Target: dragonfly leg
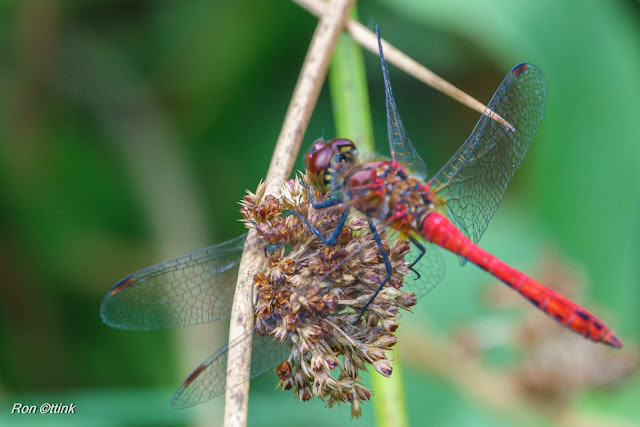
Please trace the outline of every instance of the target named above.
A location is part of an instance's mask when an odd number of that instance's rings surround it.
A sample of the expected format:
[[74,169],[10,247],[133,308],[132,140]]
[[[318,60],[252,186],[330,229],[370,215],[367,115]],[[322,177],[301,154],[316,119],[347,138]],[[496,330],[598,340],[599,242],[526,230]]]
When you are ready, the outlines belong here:
[[342,214],[335,229],[329,238],[325,239],[316,228],[311,225],[306,218],[297,212],[293,212],[297,217],[301,219],[307,228],[324,244],[328,246],[333,246],[336,244],[338,237],[346,222],[350,209],[347,207]]
[[350,323],[355,326],[360,320],[366,310],[377,296],[387,282],[390,278],[392,273],[392,266],[388,255],[384,249],[380,236],[375,226],[369,218],[368,220],[368,224],[373,237],[376,243],[380,250],[381,255],[385,264],[386,274],[384,278],[381,282],[378,288],[373,295],[362,309],[356,321]]
[[303,183],[300,184],[304,187],[308,189],[308,198],[311,205],[314,209],[320,209],[329,207],[334,206],[342,202],[338,199],[331,196],[326,200],[322,202],[315,202],[313,196],[312,191],[312,187]]
[[416,259],[412,261],[409,265],[409,268],[417,275],[416,280],[420,279],[421,276],[419,272],[413,268],[420,260],[425,254],[426,253],[426,249],[425,248],[418,240],[411,236],[408,236],[409,239],[419,251],[420,252]]
[[270,252],[284,245],[284,243],[279,243],[275,244],[268,246],[265,247],[264,250],[265,257],[268,258],[269,256],[269,252]]

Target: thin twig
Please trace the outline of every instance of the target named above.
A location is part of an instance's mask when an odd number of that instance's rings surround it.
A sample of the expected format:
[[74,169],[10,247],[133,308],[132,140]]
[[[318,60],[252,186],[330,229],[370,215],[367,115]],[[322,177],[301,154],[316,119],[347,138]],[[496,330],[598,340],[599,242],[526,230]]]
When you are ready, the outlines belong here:
[[[313,109],[326,76],[329,62],[337,40],[343,29],[347,14],[355,0],[332,0],[326,7],[317,27],[311,42],[278,139],[266,178],[268,194],[279,195],[281,187],[291,172]],[[264,257],[254,232],[249,232],[239,270],[239,274],[231,316],[229,335],[229,342],[240,342],[229,349],[228,359],[224,424],[228,426],[245,426],[247,421],[248,398],[251,358],[251,339],[242,339],[242,337],[251,337],[253,328],[253,277],[263,265]]]
[[[383,49],[386,61],[394,65],[408,74],[474,110],[486,115],[514,131],[513,126],[482,103],[437,75],[408,56],[384,40],[382,40]],[[345,27],[351,37],[369,51],[378,55],[377,35],[358,22],[349,18]],[[296,3],[316,16],[320,16],[327,6],[324,0],[292,0]]]

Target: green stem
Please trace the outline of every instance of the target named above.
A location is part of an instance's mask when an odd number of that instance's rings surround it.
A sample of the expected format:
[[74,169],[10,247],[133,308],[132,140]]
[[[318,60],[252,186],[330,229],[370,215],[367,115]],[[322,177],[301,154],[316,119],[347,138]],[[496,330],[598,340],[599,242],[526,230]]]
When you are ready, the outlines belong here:
[[[343,33],[334,52],[329,73],[329,80],[336,130],[336,137],[348,138],[354,141],[359,150],[364,153],[370,153],[374,152],[373,131],[362,48],[347,35]],[[393,426],[408,426],[408,421],[402,375],[398,354],[396,349],[393,363],[394,373],[387,379],[373,370],[371,376],[373,389],[375,393],[373,401],[377,425],[382,427]],[[351,13],[351,18],[358,19],[355,5]]]
[[[336,137],[342,137],[352,139],[360,151],[371,154],[374,150],[373,131],[364,63],[364,58],[362,49],[351,37],[343,33],[340,38],[334,52],[329,72],[329,82],[336,129]],[[356,19],[355,5],[351,13],[351,18]]]

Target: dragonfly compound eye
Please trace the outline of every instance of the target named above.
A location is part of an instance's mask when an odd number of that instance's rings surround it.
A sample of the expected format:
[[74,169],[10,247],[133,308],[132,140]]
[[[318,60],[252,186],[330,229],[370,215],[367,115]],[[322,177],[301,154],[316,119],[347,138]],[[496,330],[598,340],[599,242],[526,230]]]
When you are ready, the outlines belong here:
[[[307,170],[307,174],[311,184],[316,190],[323,192],[328,191],[328,181],[325,182],[326,171],[329,167],[333,153],[331,147],[320,142],[317,142],[307,154],[305,160]],[[323,144],[317,150],[318,144]]]
[[318,143],[315,143],[311,150],[307,154],[305,160],[306,166],[309,173],[313,175],[316,175],[324,171],[328,167],[330,162],[333,155],[333,151],[331,147],[323,144],[320,148],[317,148]]
[[331,165],[344,162],[354,163],[357,151],[353,142],[347,139],[335,139],[325,143],[318,141],[313,144],[312,148],[307,154],[305,160],[308,174],[314,188],[325,193],[329,189],[333,171]]

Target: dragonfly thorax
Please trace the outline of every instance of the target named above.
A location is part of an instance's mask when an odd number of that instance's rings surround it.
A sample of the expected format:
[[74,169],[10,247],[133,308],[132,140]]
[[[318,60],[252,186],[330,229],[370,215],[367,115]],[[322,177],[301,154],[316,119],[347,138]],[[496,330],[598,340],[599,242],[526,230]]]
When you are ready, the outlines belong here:
[[417,230],[427,213],[434,209],[434,194],[420,179],[410,175],[405,167],[394,161],[373,161],[352,169],[346,178],[344,186],[347,200],[349,204],[365,214],[381,221],[394,228],[408,233],[410,229]]

